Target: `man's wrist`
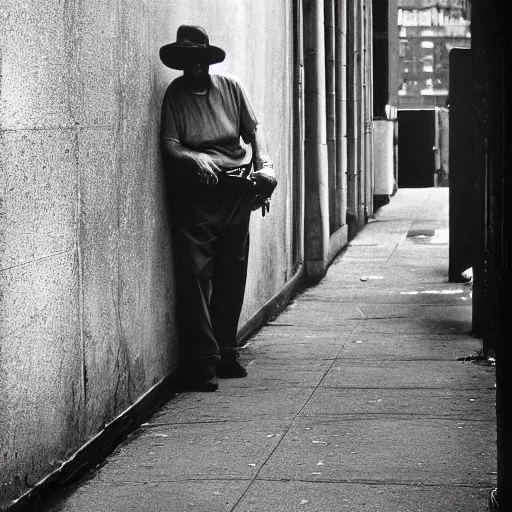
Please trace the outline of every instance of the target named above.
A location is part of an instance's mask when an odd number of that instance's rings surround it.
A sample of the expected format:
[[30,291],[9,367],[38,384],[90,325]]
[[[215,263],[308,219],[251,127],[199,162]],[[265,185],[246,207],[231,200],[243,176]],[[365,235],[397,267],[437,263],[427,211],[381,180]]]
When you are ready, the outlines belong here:
[[266,170],[267,171],[271,170],[273,171],[274,166],[273,161],[269,158],[260,158],[257,162],[256,166],[256,171]]

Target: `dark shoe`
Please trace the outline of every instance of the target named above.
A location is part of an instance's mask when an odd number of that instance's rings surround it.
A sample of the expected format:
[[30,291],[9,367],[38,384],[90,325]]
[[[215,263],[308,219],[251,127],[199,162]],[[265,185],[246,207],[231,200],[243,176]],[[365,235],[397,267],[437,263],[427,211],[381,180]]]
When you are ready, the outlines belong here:
[[180,389],[187,391],[199,391],[212,392],[218,390],[218,381],[216,376],[214,363],[211,364],[205,361],[200,364],[186,366],[182,369],[180,377]]
[[201,379],[197,377],[182,377],[180,384],[180,388],[185,391],[208,392],[212,392],[217,391],[219,386],[217,376],[212,377],[207,379]]
[[236,360],[221,361],[218,363],[216,371],[218,377],[223,378],[243,378],[247,376],[247,372],[245,368]]

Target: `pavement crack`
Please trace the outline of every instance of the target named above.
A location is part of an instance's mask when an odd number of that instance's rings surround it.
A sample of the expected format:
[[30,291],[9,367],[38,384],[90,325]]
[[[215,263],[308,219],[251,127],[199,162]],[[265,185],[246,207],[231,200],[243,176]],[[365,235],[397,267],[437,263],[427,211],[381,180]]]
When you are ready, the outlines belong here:
[[413,386],[367,386],[363,387],[355,386],[350,386],[324,385],[322,389],[364,390],[380,390],[384,391],[386,390],[407,391],[411,390],[424,391],[452,391],[456,392],[465,391],[479,391],[484,390],[491,391],[495,391],[495,387],[457,387],[455,388],[438,386],[440,387],[427,386],[423,387]]
[[399,246],[400,242],[397,242],[392,252],[388,258],[386,262],[386,264],[389,263],[390,260],[395,253],[397,249]]
[[[315,393],[320,387],[326,376],[333,367],[336,362],[335,358],[329,366],[318,383],[311,392],[309,396],[300,409],[294,416],[290,423],[284,430],[279,440],[266,458],[260,465],[252,480],[236,502],[234,504],[230,510],[232,512],[237,508],[238,504],[242,501],[254,482],[257,480],[260,473],[263,468],[280,446],[286,436],[289,432],[296,421],[308,404]],[[341,346],[336,355],[336,359],[345,347],[356,328],[354,325],[349,335],[342,342]]]
[[488,485],[492,488],[492,482],[486,482],[473,483],[467,482],[457,482],[445,483],[439,482],[427,483],[423,481],[412,481],[386,480],[364,479],[311,479],[289,478],[275,478],[263,477],[256,480],[263,482],[294,482],[303,483],[326,484],[368,485],[373,486],[391,486],[389,485],[408,487],[442,488],[480,489],[484,486]]

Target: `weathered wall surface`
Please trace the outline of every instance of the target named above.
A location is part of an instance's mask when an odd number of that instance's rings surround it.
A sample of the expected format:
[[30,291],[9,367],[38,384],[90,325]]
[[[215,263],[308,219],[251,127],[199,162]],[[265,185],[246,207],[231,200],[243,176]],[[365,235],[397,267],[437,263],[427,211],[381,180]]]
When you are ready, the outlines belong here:
[[291,276],[291,195],[286,174],[292,170],[292,112],[291,1],[213,0],[203,1],[115,0],[2,0],[0,10],[0,411],[0,507],[39,481],[174,368],[176,351],[172,258],[158,141],[160,101],[173,73],[158,61],[158,47],[173,40],[180,23],[202,24],[210,33],[211,41],[227,50],[227,60],[216,68],[238,75],[247,87],[257,113],[265,127],[280,179],[269,218],[253,215],[250,270],[243,321],[256,312]]

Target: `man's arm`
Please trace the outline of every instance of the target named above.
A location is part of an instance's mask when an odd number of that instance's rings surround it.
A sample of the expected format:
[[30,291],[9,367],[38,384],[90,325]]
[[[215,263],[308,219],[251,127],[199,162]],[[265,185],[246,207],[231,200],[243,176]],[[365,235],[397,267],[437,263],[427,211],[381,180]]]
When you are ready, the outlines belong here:
[[215,185],[218,181],[217,173],[220,173],[221,171],[208,154],[192,150],[184,146],[179,142],[175,140],[163,137],[162,142],[164,150],[171,159],[187,164],[197,170],[197,175],[200,181],[208,185]]
[[[259,123],[255,129],[251,144],[253,152],[253,156],[254,166],[256,171],[260,171],[264,165],[273,165],[272,161],[270,157],[267,143],[265,135],[263,129]],[[266,167],[269,169],[271,167]]]

